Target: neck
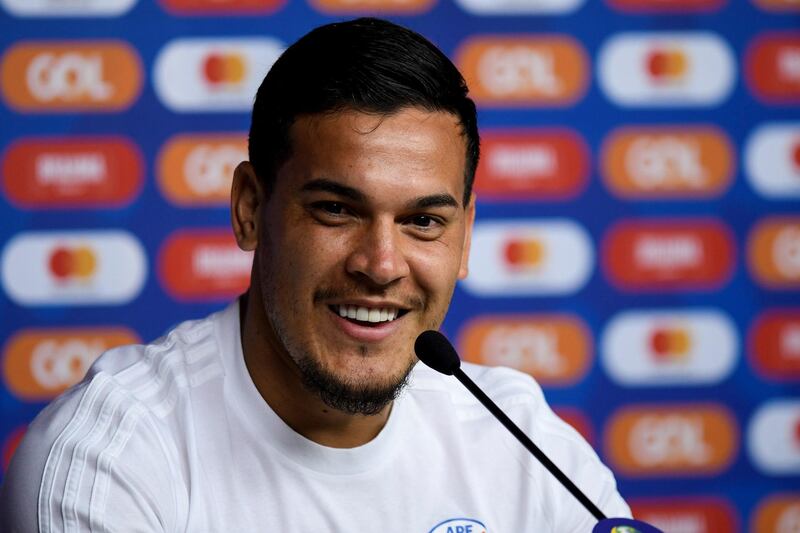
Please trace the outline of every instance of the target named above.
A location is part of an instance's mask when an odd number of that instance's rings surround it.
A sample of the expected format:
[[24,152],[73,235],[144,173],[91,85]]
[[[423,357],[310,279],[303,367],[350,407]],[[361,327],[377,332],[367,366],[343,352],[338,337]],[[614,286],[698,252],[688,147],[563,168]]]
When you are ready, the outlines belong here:
[[310,391],[304,386],[300,370],[277,337],[266,315],[258,285],[254,281],[246,295],[241,297],[239,306],[241,326],[240,331],[245,363],[252,380],[263,399],[280,418],[296,432],[321,445],[339,448],[350,448],[362,445],[375,438],[387,422],[391,408],[391,404],[375,415],[350,414],[333,409],[325,404],[316,393]]

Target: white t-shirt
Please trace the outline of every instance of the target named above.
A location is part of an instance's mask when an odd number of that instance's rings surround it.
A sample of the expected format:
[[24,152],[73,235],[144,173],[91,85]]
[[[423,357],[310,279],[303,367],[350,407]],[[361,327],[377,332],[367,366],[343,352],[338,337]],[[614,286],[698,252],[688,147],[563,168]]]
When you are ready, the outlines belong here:
[[[304,532],[529,532],[589,532],[596,521],[456,380],[417,364],[408,386],[394,404],[388,422],[375,439],[355,449],[338,449],[321,446],[292,431],[266,404],[255,387],[243,362],[237,303],[203,320],[186,322],[152,345],[119,347],[102,355],[82,382],[49,405],[31,425],[12,462],[0,500],[0,531],[240,532],[257,531]],[[616,490],[614,477],[580,435],[551,412],[538,385],[527,375],[508,369],[492,369],[466,364],[463,368],[608,516],[629,516],[629,509]]]

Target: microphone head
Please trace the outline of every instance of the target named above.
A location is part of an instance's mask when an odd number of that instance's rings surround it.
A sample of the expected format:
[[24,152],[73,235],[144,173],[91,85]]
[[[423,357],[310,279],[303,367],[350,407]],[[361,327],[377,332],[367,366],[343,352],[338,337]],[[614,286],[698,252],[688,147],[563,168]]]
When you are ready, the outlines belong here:
[[420,334],[416,339],[414,349],[419,359],[428,366],[437,371],[446,375],[453,375],[456,370],[460,368],[461,361],[456,351],[444,335],[437,331],[429,330]]

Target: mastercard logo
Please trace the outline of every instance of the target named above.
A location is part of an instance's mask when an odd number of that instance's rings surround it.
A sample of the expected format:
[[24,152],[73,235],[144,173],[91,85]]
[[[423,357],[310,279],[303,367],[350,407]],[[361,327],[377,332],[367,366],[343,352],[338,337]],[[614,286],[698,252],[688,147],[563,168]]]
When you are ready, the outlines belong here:
[[685,106],[690,107],[718,105],[726,99],[732,90],[736,79],[736,61],[726,41],[710,32],[658,32],[636,33],[617,33],[603,44],[598,57],[598,75],[601,88],[613,103],[626,107],[664,107]]
[[738,429],[734,418],[725,407],[714,404],[692,404],[676,406],[641,406],[625,407],[614,413],[607,425],[604,437],[606,456],[614,466],[616,472],[632,477],[655,476],[682,476],[687,477],[716,475],[727,469],[737,454]]
[[144,249],[137,239],[127,232],[116,230],[101,231],[24,232],[13,237],[2,252],[2,284],[9,297],[18,304],[26,306],[45,305],[120,305],[128,302],[137,296],[143,287],[147,272],[147,263]]
[[614,316],[604,330],[601,346],[603,366],[613,380],[623,386],[701,385],[716,384],[728,377],[736,366],[739,347],[737,329],[729,317],[716,310],[677,309],[668,311],[656,310],[627,311]]
[[21,426],[11,431],[4,440],[2,447],[2,459],[3,473],[7,472],[12,458],[15,452],[22,440],[27,430],[27,426]]
[[654,2],[647,0],[607,0],[612,7],[620,11],[628,13],[680,13],[709,12],[718,10],[727,3],[726,0],[659,0],[659,2]]
[[793,289],[800,288],[800,218],[794,217],[769,217],[759,221],[749,235],[747,249],[749,266],[754,279],[764,287],[772,289]]
[[738,513],[729,500],[712,496],[692,496],[690,497],[641,498],[635,498],[628,500],[633,516],[663,531],[683,531],[701,533],[729,532],[740,531],[740,519]]
[[605,237],[602,247],[602,263],[604,272],[611,283],[623,290],[638,292],[712,290],[722,286],[731,276],[735,261],[735,249],[730,230],[720,222],[709,219],[626,220],[611,228]]
[[778,200],[800,198],[800,121],[790,123],[767,123],[757,128],[748,139],[745,151],[746,176],[755,191],[766,198]]
[[140,92],[143,78],[140,59],[132,47],[126,43],[118,41],[72,41],[68,42],[27,42],[14,45],[5,54],[0,65],[0,85],[3,97],[9,106],[21,112],[78,111],[116,112],[125,110],[133,104]]
[[157,161],[157,181],[163,195],[171,202],[182,207],[201,206],[229,206],[231,187],[234,170],[239,163],[248,159],[247,142],[247,133],[235,134],[224,134],[202,134],[180,135],[171,138],[162,149]]
[[481,158],[476,174],[474,188],[480,200],[564,200],[578,195],[586,186],[590,170],[590,154],[585,142],[577,133],[566,129],[554,128],[537,130],[522,129],[518,130],[487,130],[481,132]]
[[154,86],[161,101],[171,110],[177,112],[247,112],[251,110],[253,97],[269,69],[285,48],[277,40],[266,38],[180,38],[169,42],[159,53],[155,61],[154,72]]
[[249,285],[253,253],[240,251],[229,230],[208,230],[196,231],[182,230],[174,233],[163,243],[158,260],[158,270],[159,278],[164,289],[170,296],[181,301],[207,301],[228,300],[237,296],[246,290]]
[[744,58],[746,80],[747,84],[754,96],[765,103],[778,104],[800,103],[800,33],[794,32],[779,33],[770,31],[755,38],[748,48]]
[[14,16],[23,17],[109,17],[122,15],[129,11],[137,0],[82,0],[78,2],[66,2],[58,0],[0,0],[0,4]]
[[2,163],[2,181],[6,197],[17,206],[29,209],[72,208],[106,208],[117,207],[130,203],[139,192],[143,178],[143,164],[141,155],[135,145],[126,138],[102,137],[57,137],[49,138],[36,137],[17,140],[5,153]]
[[771,380],[784,381],[800,381],[800,309],[767,310],[759,316],[751,327],[749,335],[748,352],[749,359],[753,367],[763,376]]
[[3,353],[3,376],[8,390],[22,401],[40,402],[50,400],[81,380],[93,362],[104,352],[116,346],[141,342],[136,334],[125,328],[63,328],[61,329],[31,329],[18,332],[6,343]]
[[159,0],[160,5],[166,10],[172,14],[188,16],[194,15],[223,16],[256,15],[269,14],[284,6],[286,0]]
[[769,401],[760,407],[753,416],[748,426],[747,437],[748,450],[751,460],[758,470],[767,475],[800,475],[800,399],[779,399]]
[[592,339],[588,327],[577,317],[570,315],[554,315],[504,316],[482,316],[469,322],[461,331],[458,338],[459,352],[466,361],[492,366],[506,366],[531,374],[542,386],[564,386],[574,384],[585,376],[591,365],[593,356]]
[[586,0],[538,0],[534,2],[523,0],[456,0],[457,4],[467,12],[478,15],[525,15],[548,14],[564,14],[576,11]]
[[583,228],[573,221],[565,219],[546,220],[521,220],[513,222],[497,222],[485,221],[477,223],[473,232],[470,259],[470,276],[463,281],[466,290],[479,295],[493,295],[516,296],[544,294],[565,294],[577,291],[587,282],[594,265],[594,252],[591,239]]
[[590,72],[586,53],[577,41],[566,36],[532,37],[499,37],[487,36],[471,38],[461,45],[456,53],[456,61],[470,88],[470,95],[478,105],[505,107],[513,106],[560,107],[570,105],[582,98],[588,87]]
[[789,533],[800,529],[800,492],[788,492],[769,495],[760,501],[752,515],[751,524],[751,531],[758,532],[764,532]]
[[331,14],[355,14],[359,13],[384,14],[419,14],[430,9],[434,5],[436,0],[311,0],[311,4],[319,10]]
[[591,423],[586,415],[579,409],[572,407],[566,407],[560,406],[553,409],[557,416],[576,430],[590,445],[594,445],[595,439],[594,430]]
[[604,182],[613,193],[625,199],[684,199],[716,197],[722,194],[730,185],[734,172],[734,152],[730,142],[722,131],[714,127],[702,126],[698,127],[626,127],[614,130],[605,141],[602,150],[601,165]]

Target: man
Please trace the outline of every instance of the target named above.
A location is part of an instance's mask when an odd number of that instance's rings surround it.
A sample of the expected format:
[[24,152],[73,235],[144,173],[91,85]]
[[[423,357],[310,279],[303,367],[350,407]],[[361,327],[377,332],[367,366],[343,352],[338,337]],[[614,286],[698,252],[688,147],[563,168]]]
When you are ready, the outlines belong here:
[[[250,160],[236,168],[232,190],[232,225],[240,248],[255,251],[250,289],[236,304],[203,320],[184,323],[152,345],[120,347],[102,355],[83,382],[50,405],[31,426],[10,469],[1,502],[5,531],[449,531],[590,531],[595,520],[454,380],[414,364],[413,343],[419,332],[441,325],[457,279],[465,277],[475,205],[471,186],[478,159],[476,114],[462,77],[447,58],[419,35],[382,20],[363,19],[315,29],[287,50],[266,76],[255,101],[250,137]],[[552,414],[534,380],[512,370],[464,367],[608,516],[629,515],[609,472],[578,434]]]

